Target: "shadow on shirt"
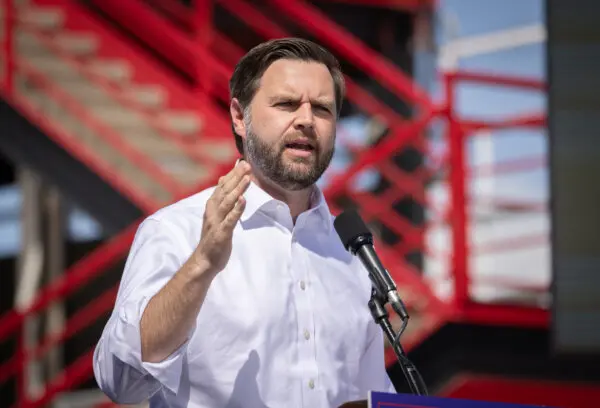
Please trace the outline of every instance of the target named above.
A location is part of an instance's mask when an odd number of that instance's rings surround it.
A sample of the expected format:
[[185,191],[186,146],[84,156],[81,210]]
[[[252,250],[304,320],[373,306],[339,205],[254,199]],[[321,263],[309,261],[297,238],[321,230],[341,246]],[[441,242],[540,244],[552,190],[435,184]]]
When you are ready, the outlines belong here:
[[261,399],[257,382],[257,377],[260,366],[260,359],[258,354],[254,349],[249,354],[248,358],[239,371],[235,380],[231,398],[224,408],[244,408],[243,402],[251,401],[254,403],[253,408],[269,408]]

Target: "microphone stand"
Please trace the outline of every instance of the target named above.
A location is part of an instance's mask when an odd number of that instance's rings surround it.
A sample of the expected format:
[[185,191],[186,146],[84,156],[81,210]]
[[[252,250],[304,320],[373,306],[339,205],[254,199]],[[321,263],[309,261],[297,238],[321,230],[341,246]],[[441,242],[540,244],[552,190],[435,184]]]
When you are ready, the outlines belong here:
[[423,396],[428,395],[426,386],[416,367],[407,357],[400,342],[400,338],[408,322],[408,315],[404,313],[405,318],[401,318],[402,322],[402,326],[398,333],[396,334],[389,320],[389,315],[385,307],[387,300],[385,296],[381,296],[373,287],[371,297],[368,304],[372,316],[375,322],[379,324],[393,348],[398,360],[399,364],[413,394]]

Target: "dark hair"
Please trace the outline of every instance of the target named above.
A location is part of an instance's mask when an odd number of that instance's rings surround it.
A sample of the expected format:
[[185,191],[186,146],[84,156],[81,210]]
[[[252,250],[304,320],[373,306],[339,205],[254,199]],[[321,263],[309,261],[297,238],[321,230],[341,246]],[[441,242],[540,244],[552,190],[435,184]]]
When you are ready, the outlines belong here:
[[[261,77],[271,64],[280,59],[311,61],[324,64],[331,74],[334,82],[336,108],[339,116],[345,93],[345,87],[344,78],[338,61],[335,56],[323,47],[309,40],[298,38],[282,38],[264,42],[253,48],[238,62],[231,77],[229,84],[231,98],[237,98],[243,110],[248,107],[258,89]],[[233,129],[237,149],[243,155],[243,140]]]

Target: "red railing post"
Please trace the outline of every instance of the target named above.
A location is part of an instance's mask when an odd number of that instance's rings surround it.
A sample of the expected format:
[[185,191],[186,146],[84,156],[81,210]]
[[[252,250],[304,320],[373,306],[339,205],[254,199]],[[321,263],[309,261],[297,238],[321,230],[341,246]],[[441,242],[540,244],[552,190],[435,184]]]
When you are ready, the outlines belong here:
[[197,92],[203,97],[210,97],[212,93],[212,87],[213,79],[210,67],[205,61],[201,60],[201,56],[211,52],[211,47],[213,35],[212,18],[213,4],[213,0],[194,0],[193,4],[194,14],[194,33],[196,46],[203,49],[203,53],[196,53],[194,60],[196,65],[196,82]]
[[4,49],[5,57],[5,89],[8,95],[12,95],[14,82],[14,56],[13,52],[14,38],[13,39],[16,14],[13,0],[4,0],[4,10],[5,20],[4,25],[5,31],[4,35],[5,39]]
[[20,324],[17,330],[15,357],[18,371],[15,378],[16,386],[17,406],[24,407],[28,405],[27,398],[27,361],[26,338],[25,330],[26,330],[25,320],[21,320]]
[[463,310],[469,299],[469,283],[468,222],[468,214],[466,194],[465,134],[457,117],[454,105],[454,77],[452,73],[446,73],[444,77],[448,123],[449,160],[450,168],[450,186],[452,230],[452,239],[453,253],[451,267],[454,280],[454,304],[458,311]]

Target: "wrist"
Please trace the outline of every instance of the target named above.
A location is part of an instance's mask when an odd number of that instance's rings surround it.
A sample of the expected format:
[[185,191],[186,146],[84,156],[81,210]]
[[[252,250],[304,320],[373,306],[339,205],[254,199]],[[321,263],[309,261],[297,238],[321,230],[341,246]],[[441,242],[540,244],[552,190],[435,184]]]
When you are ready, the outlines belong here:
[[196,253],[194,253],[187,262],[187,266],[188,274],[192,280],[196,281],[206,281],[211,282],[218,273],[208,260],[204,257]]

